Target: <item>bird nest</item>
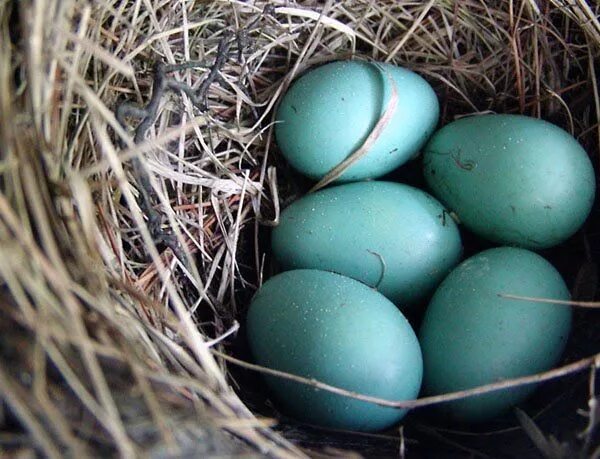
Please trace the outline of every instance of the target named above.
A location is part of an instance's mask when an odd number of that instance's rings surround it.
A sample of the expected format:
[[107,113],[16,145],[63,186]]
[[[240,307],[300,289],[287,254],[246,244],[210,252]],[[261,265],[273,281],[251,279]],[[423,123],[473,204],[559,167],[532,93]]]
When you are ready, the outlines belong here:
[[[600,229],[596,207],[585,227],[564,245],[542,253],[556,265],[570,285],[576,303],[573,336],[559,369],[523,380],[501,382],[510,386],[547,380],[521,410],[484,426],[440,425],[427,416],[427,406],[466,394],[419,400],[401,426],[379,434],[334,431],[301,424],[276,411],[263,390],[259,373],[267,370],[251,365],[241,326],[251,296],[271,272],[268,242],[269,228],[277,224],[280,210],[311,187],[282,161],[273,138],[273,111],[291,81],[310,66],[337,59],[373,59],[411,68],[430,82],[439,97],[442,123],[476,112],[521,113],[551,121],[575,135],[597,166],[600,136],[600,107],[597,68],[600,45],[600,7],[584,0],[519,0],[487,2],[482,0],[380,1],[246,1],[0,0],[0,281],[0,450],[12,454],[42,454],[48,457],[101,455],[198,456],[269,455],[275,457],[397,456],[418,457],[577,457],[600,456],[594,431],[600,415],[595,396],[595,368],[600,362],[599,318],[595,302]],[[417,161],[404,167],[401,178],[409,182],[421,173]]]

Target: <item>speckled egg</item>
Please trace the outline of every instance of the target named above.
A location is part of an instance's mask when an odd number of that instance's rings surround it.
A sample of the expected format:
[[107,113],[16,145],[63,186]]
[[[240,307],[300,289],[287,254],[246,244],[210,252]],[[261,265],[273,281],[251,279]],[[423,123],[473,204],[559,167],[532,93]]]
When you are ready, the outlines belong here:
[[586,220],[594,201],[595,189],[594,172],[589,158],[576,139],[555,125],[541,120],[519,115],[484,115],[469,117],[450,123],[435,134],[424,149],[424,171],[426,180],[434,195],[456,214],[465,226],[482,237],[498,243],[536,249],[550,247],[562,242],[576,232]]
[[435,129],[439,116],[439,105],[434,91],[424,79],[410,70],[388,64],[357,61],[336,61],[312,69],[295,80],[282,100],[276,114],[276,141],[283,155],[294,168],[303,174],[314,179],[320,179],[362,145],[385,111],[391,97],[393,83],[399,96],[393,116],[367,154],[345,172],[337,181],[353,181],[380,176],[400,166],[417,153]]
[[408,308],[432,292],[445,276],[458,262],[462,252],[461,240],[456,224],[439,202],[425,192],[404,184],[374,181],[349,183],[321,190],[305,196],[292,204],[282,212],[279,225],[272,231],[272,252],[284,269],[311,268],[337,272],[361,281],[379,291],[402,308]]
[[[486,384],[545,371],[557,364],[567,341],[571,324],[571,310],[568,306],[504,298],[498,294],[506,294],[532,298],[569,299],[569,293],[563,280],[554,267],[539,255],[524,249],[503,247],[484,251],[466,260],[451,272],[436,291],[426,311],[419,335],[424,361],[424,389],[427,394],[434,395],[467,389]],[[444,417],[468,422],[485,421],[498,415],[524,400],[536,387],[530,385],[473,397],[441,405],[440,410]]]
[[[394,400],[414,399],[419,392],[422,376],[422,359],[418,341],[410,325],[400,311],[382,295],[359,282],[337,274],[315,270],[295,270],[279,274],[267,281],[258,291],[252,301],[247,315],[247,332],[250,348],[259,365],[316,380],[359,393]],[[372,431],[383,429],[397,422],[405,415],[405,411],[377,405],[342,396],[273,376],[266,376],[266,382],[277,404],[287,413],[304,422],[342,429]]]

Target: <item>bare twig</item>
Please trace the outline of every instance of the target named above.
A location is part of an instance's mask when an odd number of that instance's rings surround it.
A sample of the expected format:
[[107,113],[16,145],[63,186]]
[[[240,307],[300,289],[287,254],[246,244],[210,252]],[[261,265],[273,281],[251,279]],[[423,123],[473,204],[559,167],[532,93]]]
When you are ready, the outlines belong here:
[[558,378],[585,370],[592,365],[600,363],[600,354],[589,357],[555,369],[533,375],[510,379],[469,389],[436,396],[430,396],[415,400],[408,400],[394,401],[357,393],[316,380],[265,367],[241,360],[217,351],[212,352],[227,361],[244,368],[295,382],[346,397],[371,403],[382,406],[400,409],[413,409],[452,401],[496,391],[534,384]]
[[549,298],[544,298],[524,296],[508,294],[499,293],[498,296],[502,298],[540,303],[560,305],[581,307],[582,308],[590,308],[592,309],[600,307],[600,302],[588,301],[581,301],[561,300]]
[[[213,65],[197,91],[182,82],[167,77],[168,74],[176,71],[193,68],[204,67],[200,62],[188,62],[176,65],[166,65],[158,62],[154,67],[153,88],[152,96],[147,106],[139,107],[125,101],[116,107],[116,117],[122,126],[126,127],[126,117],[133,117],[142,118],[137,128],[136,126],[134,140],[136,144],[144,141],[148,131],[154,123],[158,113],[160,102],[168,92],[182,92],[186,94],[195,106],[202,110],[206,109],[206,98],[209,87],[217,78],[221,69],[229,56],[229,51],[231,44],[231,33],[226,33],[219,43],[218,47],[217,56]],[[152,197],[154,193],[149,174],[143,167],[139,157],[133,157],[132,164],[135,178],[139,185],[141,197],[140,205],[143,213],[148,216],[149,229],[154,240],[159,244],[165,244],[172,250],[176,257],[184,263],[186,259],[179,246],[176,236],[171,233],[167,233],[162,230],[162,218],[155,208]]]

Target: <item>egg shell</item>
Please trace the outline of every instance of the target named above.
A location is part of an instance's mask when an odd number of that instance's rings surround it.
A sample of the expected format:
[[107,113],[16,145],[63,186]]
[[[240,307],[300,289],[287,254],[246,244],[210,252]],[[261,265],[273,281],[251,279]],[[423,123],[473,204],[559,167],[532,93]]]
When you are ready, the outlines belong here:
[[436,127],[439,116],[439,105],[434,91],[424,79],[410,70],[388,64],[353,61],[337,61],[311,69],[293,83],[283,98],[276,114],[276,141],[283,155],[292,166],[303,174],[314,179],[320,179],[362,145],[377,123],[387,107],[391,96],[392,80],[395,84],[399,100],[392,118],[368,153],[345,172],[337,181],[353,181],[381,176],[403,164],[419,151]]
[[460,235],[455,223],[439,202],[425,192],[404,184],[374,181],[349,183],[321,190],[305,196],[292,204],[282,212],[279,225],[272,231],[272,252],[284,269],[308,268],[332,271],[354,278],[375,288],[402,308],[408,308],[433,291],[445,276],[459,261],[462,251]]
[[[427,394],[434,395],[467,389],[505,379],[529,375],[548,370],[558,362],[566,344],[571,324],[571,310],[569,306],[503,298],[499,294],[568,300],[569,293],[563,279],[553,266],[540,256],[525,249],[503,247],[484,251],[466,260],[451,272],[436,291],[427,309],[419,334],[424,360],[424,389]],[[529,385],[461,400],[440,406],[443,416],[463,421],[473,422],[489,420],[524,400],[536,387]]]
[[579,229],[589,214],[594,200],[595,190],[594,170],[587,154],[575,139],[564,130],[548,122],[520,115],[483,115],[463,118],[449,124],[435,134],[424,149],[424,172],[426,180],[434,195],[456,214],[465,226],[482,237],[498,243],[536,249],[551,247],[564,241]]
[[[414,399],[419,392],[422,376],[422,359],[418,341],[412,328],[397,308],[382,295],[359,282],[337,274],[315,270],[295,270],[282,273],[268,280],[259,290],[253,299],[247,317],[247,331],[250,348],[257,362],[261,365],[317,380],[355,392],[393,400]],[[373,431],[385,428],[399,421],[404,416],[405,411],[356,400],[276,377],[266,376],[266,382],[281,407],[292,416],[309,423],[343,429]]]

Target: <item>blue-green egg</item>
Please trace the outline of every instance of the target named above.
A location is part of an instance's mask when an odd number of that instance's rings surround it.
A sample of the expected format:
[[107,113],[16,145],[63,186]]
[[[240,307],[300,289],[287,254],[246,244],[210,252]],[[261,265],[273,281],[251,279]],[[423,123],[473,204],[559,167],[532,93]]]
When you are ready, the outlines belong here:
[[482,115],[460,119],[449,124],[434,134],[424,149],[424,171],[427,182],[436,197],[456,214],[465,226],[482,237],[498,243],[535,249],[551,247],[564,241],[578,230],[589,215],[595,196],[595,177],[591,162],[585,151],[571,135],[555,125],[538,119],[517,115]]
[[[571,310],[569,306],[505,298],[501,294],[532,298],[569,300],[569,292],[562,278],[555,268],[542,257],[525,249],[503,247],[484,251],[466,260],[450,273],[436,291],[426,311],[419,335],[424,361],[424,391],[430,395],[444,394],[548,370],[558,363],[568,338],[571,325]],[[440,410],[444,417],[469,422],[485,421],[503,413],[529,396],[536,387],[529,385],[490,393],[440,405]]]
[[395,110],[392,117],[366,155],[344,172],[338,181],[352,181],[378,177],[400,166],[417,153],[435,129],[439,116],[439,105],[434,91],[424,79],[410,70],[389,64],[354,61],[336,61],[312,69],[294,81],[284,96],[276,114],[276,141],[283,155],[294,168],[303,174],[314,179],[320,179],[360,147],[364,142],[386,110],[392,94],[392,83],[396,89],[398,97]]
[[311,268],[336,272],[361,281],[379,291],[403,309],[408,308],[432,292],[445,276],[459,261],[462,251],[460,235],[456,224],[440,203],[423,191],[405,184],[373,181],[343,184],[306,195],[292,204],[282,212],[279,225],[272,231],[272,252],[284,269]]
[[[392,303],[379,293],[359,282],[334,273],[315,270],[295,270],[279,274],[267,281],[258,291],[252,301],[247,315],[247,332],[250,348],[259,365],[316,380],[354,392],[391,400],[413,399],[418,395],[422,377],[422,356],[416,335],[406,319]],[[291,416],[308,423],[341,429],[371,431],[383,429],[397,422],[405,415],[405,411],[353,399],[273,376],[266,376],[265,380],[278,406]]]

